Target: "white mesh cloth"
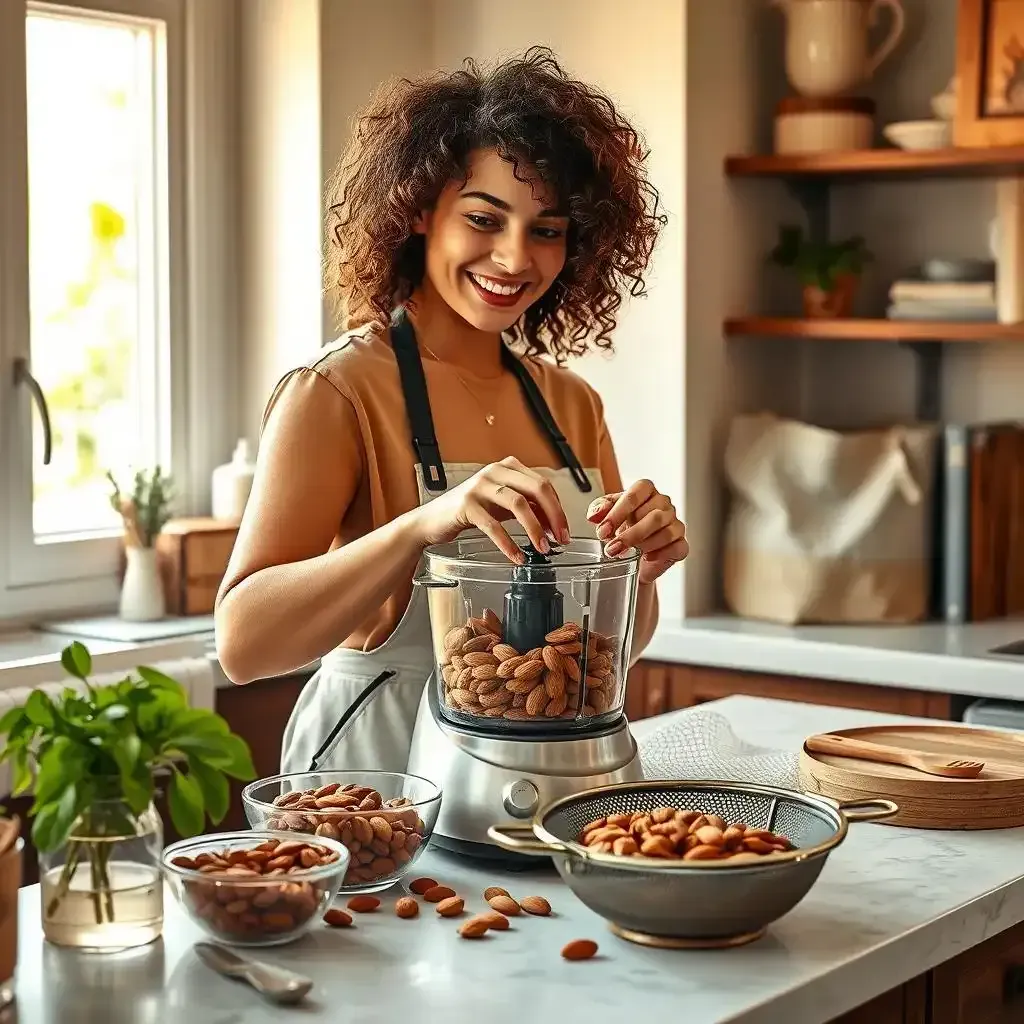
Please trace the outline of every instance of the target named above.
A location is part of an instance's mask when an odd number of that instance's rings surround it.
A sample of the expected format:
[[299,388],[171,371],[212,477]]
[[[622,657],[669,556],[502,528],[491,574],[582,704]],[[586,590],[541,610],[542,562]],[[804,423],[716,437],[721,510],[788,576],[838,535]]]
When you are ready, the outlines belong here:
[[719,713],[695,707],[677,715],[669,722],[637,741],[645,778],[679,781],[688,780],[716,780],[770,785],[800,790],[798,753],[755,746],[737,737],[727,719]]

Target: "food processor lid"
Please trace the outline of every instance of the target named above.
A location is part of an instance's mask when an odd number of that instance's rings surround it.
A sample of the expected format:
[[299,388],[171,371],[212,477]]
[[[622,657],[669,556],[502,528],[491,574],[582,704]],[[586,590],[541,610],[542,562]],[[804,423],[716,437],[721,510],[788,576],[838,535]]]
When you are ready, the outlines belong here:
[[424,551],[425,568],[430,575],[442,579],[487,583],[517,583],[523,587],[569,582],[576,579],[598,580],[634,576],[638,571],[641,552],[635,547],[611,559],[604,554],[604,543],[594,538],[573,538],[565,545],[552,545],[549,555],[538,552],[525,535],[513,535],[513,539],[526,554],[527,560],[522,566],[512,563],[490,538],[478,530],[469,530],[453,541],[427,547]]

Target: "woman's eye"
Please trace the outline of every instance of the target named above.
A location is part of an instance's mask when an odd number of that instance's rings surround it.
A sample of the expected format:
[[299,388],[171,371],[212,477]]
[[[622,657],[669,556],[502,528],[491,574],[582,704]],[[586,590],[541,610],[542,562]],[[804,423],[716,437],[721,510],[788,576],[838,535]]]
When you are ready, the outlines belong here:
[[491,228],[497,226],[495,222],[492,218],[486,216],[475,214],[467,214],[465,218],[475,226],[481,228]]
[[554,240],[563,237],[564,231],[557,228],[539,227],[535,229],[535,233],[540,237],[546,240]]

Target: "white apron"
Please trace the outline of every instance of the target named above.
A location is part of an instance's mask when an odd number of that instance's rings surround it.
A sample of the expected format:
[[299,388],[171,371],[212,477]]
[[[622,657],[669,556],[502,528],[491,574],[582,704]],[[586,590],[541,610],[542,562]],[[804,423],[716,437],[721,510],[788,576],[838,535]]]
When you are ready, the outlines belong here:
[[[426,594],[416,585],[403,616],[389,638],[371,653],[338,647],[322,658],[320,667],[301,692],[286,727],[282,747],[282,773],[309,772],[313,761],[323,770],[406,770],[416,718],[425,686],[434,669]],[[419,464],[415,468],[421,506],[445,491],[436,482],[441,475],[449,490],[482,469],[479,464],[442,463],[433,430],[418,348],[410,325],[400,311],[392,325],[391,336],[399,366]],[[505,364],[516,371],[537,420],[569,467],[556,470],[541,467],[536,470],[550,479],[560,499],[573,536],[589,536],[594,530],[585,517],[592,501],[604,493],[600,470],[580,466],[531,380],[523,381],[524,370],[512,365],[513,355],[503,350]],[[576,477],[583,471],[591,486],[584,491]],[[516,520],[503,524],[515,538]]]

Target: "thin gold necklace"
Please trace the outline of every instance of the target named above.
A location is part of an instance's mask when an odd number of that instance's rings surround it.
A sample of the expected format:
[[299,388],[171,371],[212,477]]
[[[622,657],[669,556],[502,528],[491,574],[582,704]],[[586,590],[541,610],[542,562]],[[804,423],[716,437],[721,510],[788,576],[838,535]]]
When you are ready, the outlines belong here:
[[493,412],[488,411],[481,401],[473,388],[468,384],[451,363],[444,363],[427,345],[420,341],[421,346],[437,363],[448,366],[459,382],[470,395],[479,407],[484,415],[484,421],[489,426],[494,426],[496,418]]

